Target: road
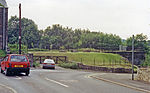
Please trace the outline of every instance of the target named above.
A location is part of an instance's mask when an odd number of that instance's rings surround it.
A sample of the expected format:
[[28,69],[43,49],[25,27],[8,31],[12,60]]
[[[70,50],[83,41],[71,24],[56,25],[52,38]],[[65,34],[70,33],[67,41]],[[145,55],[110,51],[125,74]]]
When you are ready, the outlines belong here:
[[31,73],[29,76],[25,76],[22,74],[18,76],[5,76],[4,74],[0,74],[0,93],[143,93],[139,91],[138,91],[128,88],[113,84],[98,80],[89,77],[90,75],[94,75],[96,73],[90,72],[80,71],[65,69],[58,67],[56,67],[56,70],[42,69],[33,69],[32,68]]

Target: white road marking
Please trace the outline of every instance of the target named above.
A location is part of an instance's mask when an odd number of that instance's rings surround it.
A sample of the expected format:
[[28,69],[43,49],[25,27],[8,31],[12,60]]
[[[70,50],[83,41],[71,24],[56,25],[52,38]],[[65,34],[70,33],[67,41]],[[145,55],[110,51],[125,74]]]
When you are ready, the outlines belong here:
[[68,88],[69,86],[61,83],[57,81],[51,79],[45,78],[47,80],[60,85],[64,87]]
[[64,82],[74,83],[78,82],[78,80],[58,80]]
[[92,74],[86,75],[83,77],[87,78],[91,78],[91,76],[100,75],[107,74],[105,73],[99,73],[101,74],[97,73]]
[[0,84],[0,86],[4,87],[8,89],[12,90],[13,93],[17,93],[17,91],[12,88],[2,84]]

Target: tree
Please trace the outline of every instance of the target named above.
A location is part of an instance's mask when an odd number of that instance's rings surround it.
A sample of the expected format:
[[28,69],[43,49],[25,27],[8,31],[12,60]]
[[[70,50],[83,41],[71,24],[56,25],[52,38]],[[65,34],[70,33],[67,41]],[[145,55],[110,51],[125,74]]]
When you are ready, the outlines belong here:
[[[117,50],[119,46],[121,43],[121,39],[119,36],[111,34],[107,34],[100,32],[90,32],[90,30],[86,29],[77,29],[73,30],[73,29],[68,27],[64,27],[58,24],[53,25],[48,27],[44,30],[38,30],[37,26],[32,19],[23,18],[21,19],[22,23],[22,44],[26,45],[29,48],[33,48],[54,49],[71,49],[86,48],[90,48],[108,50]],[[19,19],[16,17],[18,16],[13,16],[9,19],[8,26],[8,42],[11,44],[16,44],[18,43],[19,25]],[[140,39],[142,39],[141,37]]]
[[[47,27],[43,32],[42,38],[43,36],[45,37],[46,35],[47,39],[49,38],[48,43],[40,42],[43,43],[42,46],[48,46],[53,45],[53,49],[59,49],[63,47],[63,48],[68,49],[86,48],[90,48],[99,49],[102,47],[105,49],[103,50],[117,50],[119,46],[121,43],[121,38],[118,36],[111,34],[107,34],[100,32],[90,32],[90,30],[86,29],[88,30],[82,29],[84,30],[78,29],[73,30],[72,28],[64,27],[60,26],[62,25],[56,24],[57,25],[52,25],[52,27],[48,26],[50,27]],[[51,42],[54,41],[56,42]]]
[[[21,23],[22,29],[22,34],[21,32],[22,36],[22,44],[27,45],[28,48],[33,48],[38,47],[39,42],[41,37],[40,34],[40,33],[38,29],[36,24],[31,19],[23,18],[21,20],[22,25]],[[8,24],[8,43],[13,44],[18,43],[19,31],[19,18],[17,16],[13,16],[9,19]]]
[[[140,50],[144,51],[147,50],[147,38],[148,40],[147,35],[143,35],[143,33],[139,34],[137,34],[134,39],[134,46],[136,50]],[[128,47],[130,47],[131,50],[132,44],[132,37],[131,37],[127,39],[126,43]]]
[[17,16],[11,16],[11,17],[8,22],[8,43],[13,44],[18,43],[19,31],[19,18],[18,20]]

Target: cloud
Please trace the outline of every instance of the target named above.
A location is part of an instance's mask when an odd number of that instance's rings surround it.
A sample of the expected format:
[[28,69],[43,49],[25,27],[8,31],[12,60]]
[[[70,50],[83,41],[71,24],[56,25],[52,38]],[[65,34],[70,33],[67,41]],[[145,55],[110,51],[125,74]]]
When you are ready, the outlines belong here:
[[148,0],[7,0],[9,8],[9,16],[14,15],[18,15],[18,6],[21,1],[22,5],[22,16],[33,19],[38,25],[40,29],[44,29],[48,26],[54,24],[59,24],[75,28],[88,28],[93,31],[102,31],[108,33],[113,33],[119,35],[124,38],[126,38],[132,35],[133,34],[140,33],[144,33],[148,35],[150,39],[150,35],[149,30],[150,26],[147,24],[150,24],[150,1]]

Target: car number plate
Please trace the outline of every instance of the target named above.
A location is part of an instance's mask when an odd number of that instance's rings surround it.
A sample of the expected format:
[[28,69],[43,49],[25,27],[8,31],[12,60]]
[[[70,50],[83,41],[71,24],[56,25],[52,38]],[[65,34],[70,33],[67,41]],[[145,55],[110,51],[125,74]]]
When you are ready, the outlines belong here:
[[23,67],[23,65],[16,65],[13,67]]

